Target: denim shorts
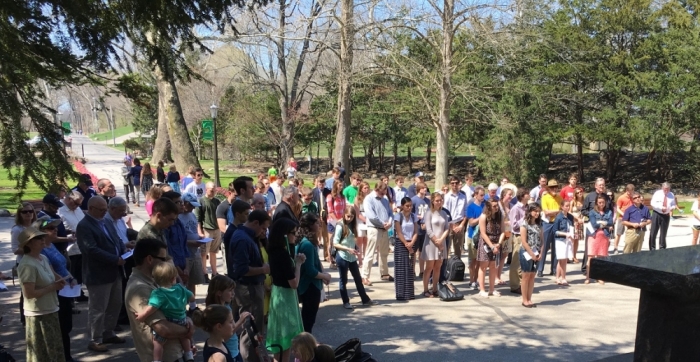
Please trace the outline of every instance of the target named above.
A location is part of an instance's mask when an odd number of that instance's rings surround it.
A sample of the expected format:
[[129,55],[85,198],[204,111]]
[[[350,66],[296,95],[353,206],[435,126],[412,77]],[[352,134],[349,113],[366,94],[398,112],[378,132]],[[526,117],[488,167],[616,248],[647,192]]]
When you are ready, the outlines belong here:
[[537,267],[537,263],[533,260],[526,260],[525,255],[528,252],[524,249],[526,248],[521,248],[519,257],[520,261],[520,266],[523,273],[531,272],[535,272]]
[[333,225],[330,223],[328,223],[327,226],[327,232],[331,234],[333,234],[335,231],[335,225]]

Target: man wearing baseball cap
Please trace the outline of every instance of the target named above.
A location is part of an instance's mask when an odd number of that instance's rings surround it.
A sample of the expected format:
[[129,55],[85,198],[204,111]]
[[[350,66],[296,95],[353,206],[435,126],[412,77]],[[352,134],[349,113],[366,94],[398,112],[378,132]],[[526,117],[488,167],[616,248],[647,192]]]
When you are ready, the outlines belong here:
[[[414,175],[414,182],[413,184],[409,186],[406,196],[410,198],[412,198],[417,195],[417,191],[416,186],[418,183],[425,182],[424,173],[420,171]],[[426,188],[426,194],[429,198],[430,192],[429,188]]]
[[90,174],[81,174],[79,178],[79,184],[71,190],[81,193],[83,197],[83,201],[80,207],[85,212],[88,208],[88,202],[90,198],[97,195],[97,192],[92,188],[93,184],[92,179]]
[[[64,205],[55,194],[46,194],[43,199],[43,210],[36,215],[39,218],[46,216],[54,220],[62,220],[58,213],[58,209],[64,206]],[[56,247],[61,253],[65,253],[66,250],[70,243],[77,241],[74,236],[68,236],[68,232],[62,222],[57,227],[57,239],[54,243]]]

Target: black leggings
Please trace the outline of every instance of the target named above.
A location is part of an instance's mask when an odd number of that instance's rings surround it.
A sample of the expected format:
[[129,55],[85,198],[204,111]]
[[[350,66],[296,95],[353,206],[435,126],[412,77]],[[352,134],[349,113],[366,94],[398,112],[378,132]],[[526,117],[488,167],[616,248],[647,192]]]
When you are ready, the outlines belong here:
[[59,306],[59,310],[58,314],[59,320],[65,359],[69,360],[71,355],[70,350],[70,337],[69,335],[72,330],[73,324],[73,298],[58,296]]
[[316,287],[312,283],[307,289],[304,294],[299,294],[299,300],[302,304],[301,314],[303,323],[304,331],[308,333],[312,333],[312,329],[315,323],[316,318],[320,303],[321,291]]

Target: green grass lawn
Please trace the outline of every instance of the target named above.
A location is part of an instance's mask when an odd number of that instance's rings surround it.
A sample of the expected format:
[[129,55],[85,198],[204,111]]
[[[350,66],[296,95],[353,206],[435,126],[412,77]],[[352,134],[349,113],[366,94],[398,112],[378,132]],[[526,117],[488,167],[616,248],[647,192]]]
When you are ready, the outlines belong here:
[[[95,141],[103,141],[108,140],[112,138],[112,130],[109,131],[90,135],[90,138]],[[127,126],[115,128],[114,133],[114,137],[119,137],[134,132],[133,127],[130,125]]]
[[[0,172],[0,208],[6,209],[13,213],[17,210],[18,202],[12,200],[17,193],[16,190],[15,181],[8,179],[7,171],[3,168]],[[31,200],[42,199],[46,193],[30,181],[22,199],[25,200]]]

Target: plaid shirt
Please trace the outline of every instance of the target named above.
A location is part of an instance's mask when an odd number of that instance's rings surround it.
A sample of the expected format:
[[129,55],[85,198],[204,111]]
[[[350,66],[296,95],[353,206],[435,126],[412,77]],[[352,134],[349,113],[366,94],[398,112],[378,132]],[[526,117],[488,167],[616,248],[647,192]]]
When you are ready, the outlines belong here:
[[346,204],[345,198],[341,195],[336,196],[335,199],[330,195],[326,196],[327,208],[334,215],[336,220],[342,220]]

